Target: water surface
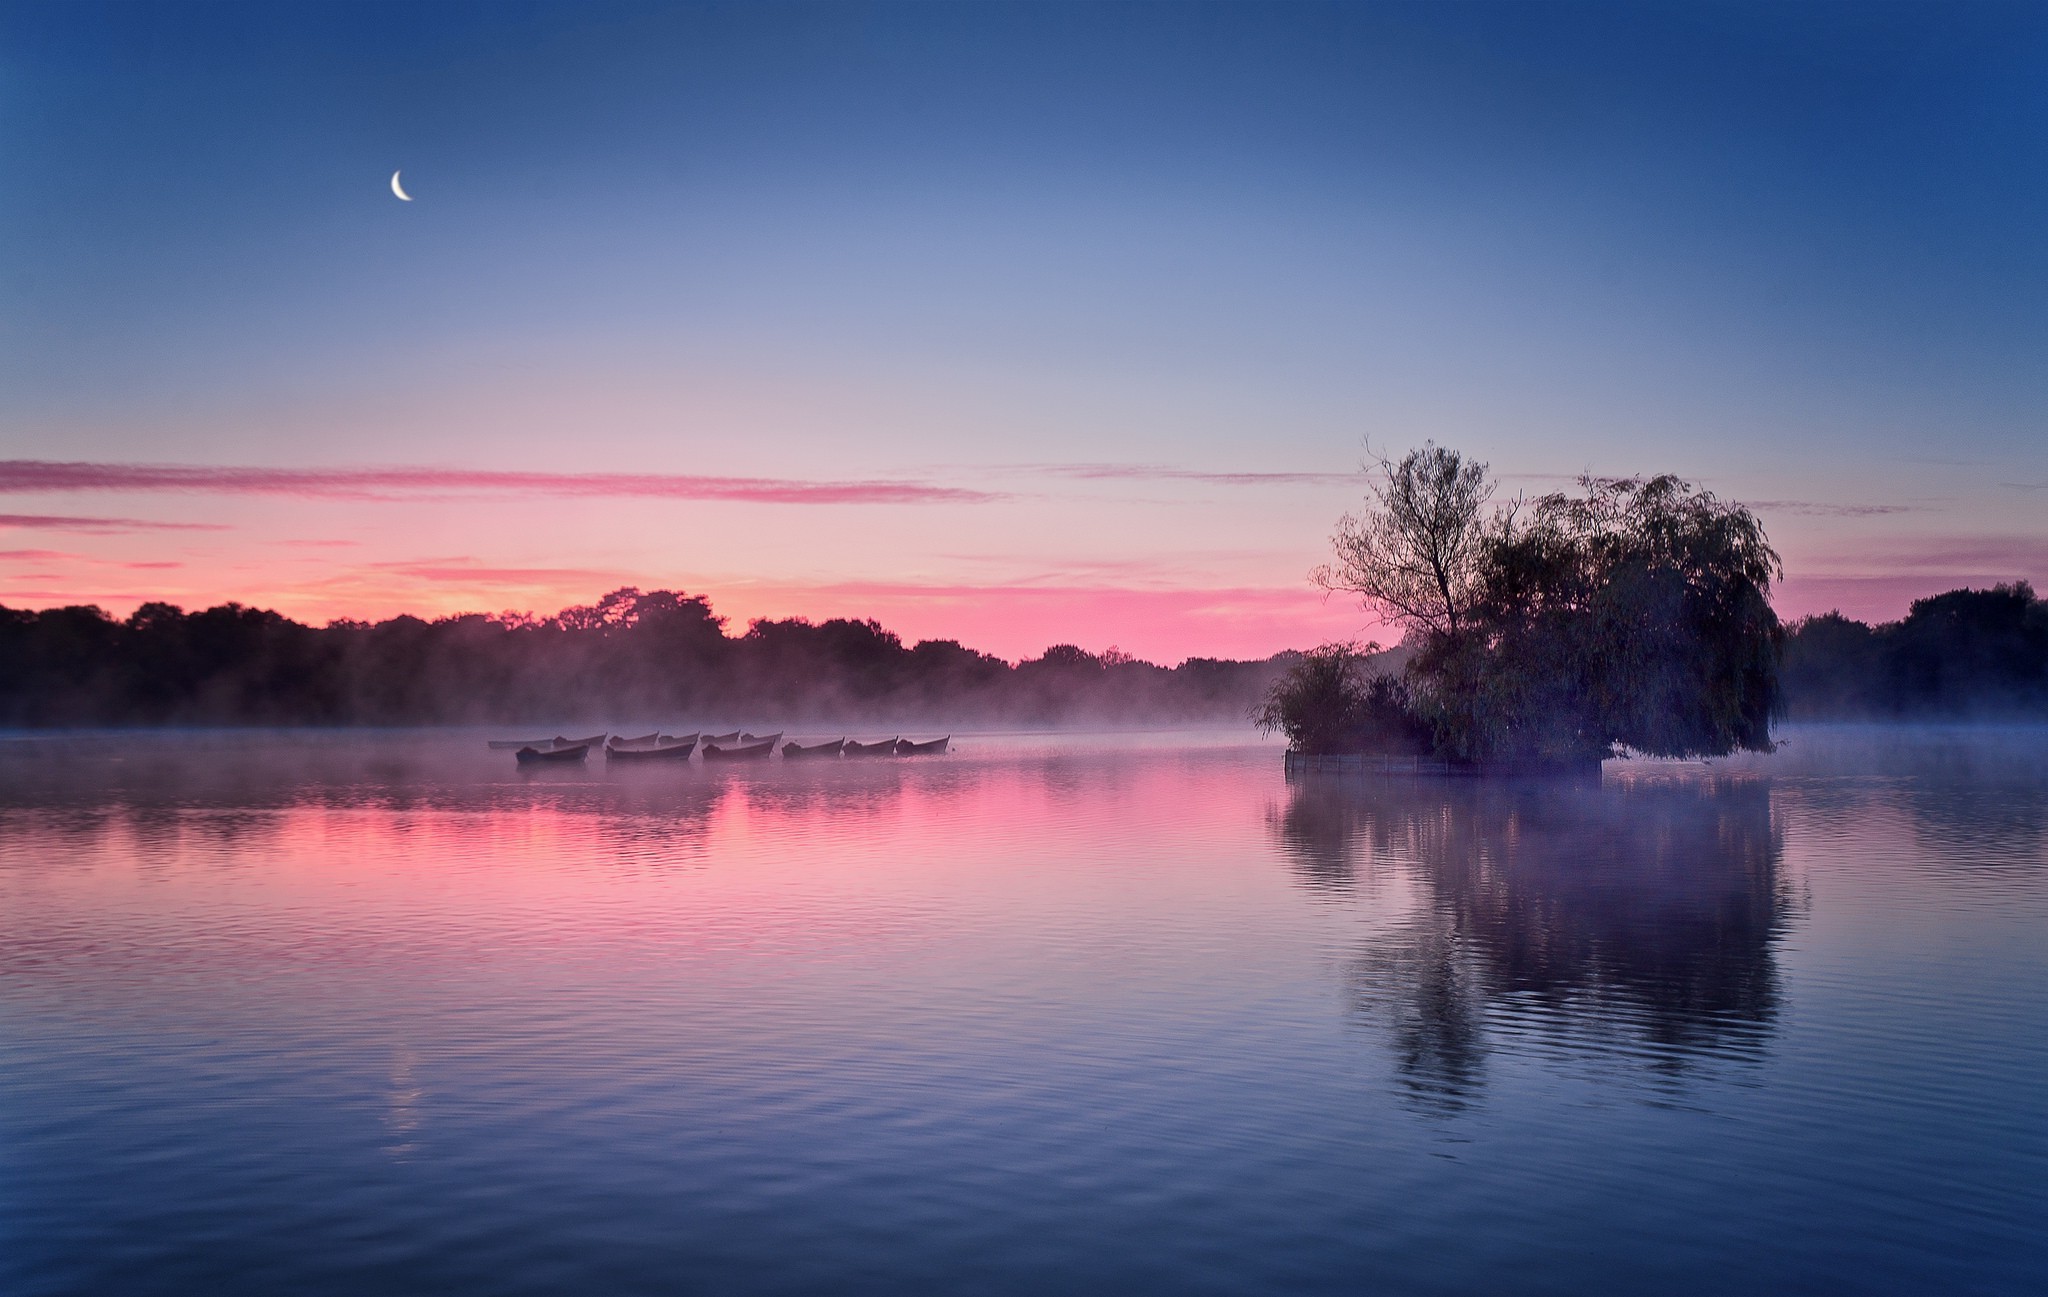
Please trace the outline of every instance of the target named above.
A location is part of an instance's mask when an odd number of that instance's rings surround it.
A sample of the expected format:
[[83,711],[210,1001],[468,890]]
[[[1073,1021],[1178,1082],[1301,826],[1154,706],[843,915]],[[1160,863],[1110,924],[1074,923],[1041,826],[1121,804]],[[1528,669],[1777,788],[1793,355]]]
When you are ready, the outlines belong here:
[[1230,735],[969,736],[945,759],[522,773],[473,733],[98,735],[0,741],[0,1292],[53,1293],[1521,1292],[2037,1292],[2048,1259],[2048,738],[2039,731],[1810,729],[1774,756],[1708,764],[1615,763],[1592,785],[1284,779],[1278,749]]

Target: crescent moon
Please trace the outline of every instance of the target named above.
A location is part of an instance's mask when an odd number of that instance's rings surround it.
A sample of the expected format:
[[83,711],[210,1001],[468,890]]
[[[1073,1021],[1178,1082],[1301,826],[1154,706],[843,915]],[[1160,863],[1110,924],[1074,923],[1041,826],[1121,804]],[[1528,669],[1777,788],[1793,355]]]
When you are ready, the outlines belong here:
[[414,200],[402,188],[400,180],[401,171],[394,171],[390,183],[391,189],[395,196],[401,200],[409,202]]

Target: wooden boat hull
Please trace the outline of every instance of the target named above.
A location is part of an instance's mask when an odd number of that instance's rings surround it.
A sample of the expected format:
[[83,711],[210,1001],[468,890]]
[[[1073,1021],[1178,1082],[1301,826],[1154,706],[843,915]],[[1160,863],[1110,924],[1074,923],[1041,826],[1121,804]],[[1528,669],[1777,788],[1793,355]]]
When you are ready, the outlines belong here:
[[846,741],[842,739],[803,747],[793,742],[783,745],[782,754],[785,760],[818,757],[829,758],[838,757]]
[[950,735],[939,739],[918,743],[907,740],[899,740],[896,745],[896,754],[900,756],[917,755],[934,755],[946,753],[950,740]]
[[700,735],[693,733],[688,735],[669,735],[657,734],[629,739],[614,737],[606,745],[606,752],[644,752],[667,749],[679,745],[696,745]]
[[704,746],[703,756],[706,761],[735,761],[768,759],[774,751],[774,744],[770,742],[740,747],[728,748],[708,743]]
[[865,744],[847,740],[842,750],[844,755],[850,757],[891,756],[895,754],[899,740],[893,739]]
[[589,746],[586,742],[565,747],[552,748],[545,750],[533,747],[521,748],[515,755],[517,762],[523,764],[580,762],[587,758]]
[[715,744],[723,746],[727,746],[738,743],[743,732],[735,731],[720,735],[709,735],[703,736],[702,741],[707,746]]
[[687,761],[696,747],[696,740],[692,740],[667,746],[650,748],[629,748],[609,747],[605,750],[607,760],[637,761],[650,760]]

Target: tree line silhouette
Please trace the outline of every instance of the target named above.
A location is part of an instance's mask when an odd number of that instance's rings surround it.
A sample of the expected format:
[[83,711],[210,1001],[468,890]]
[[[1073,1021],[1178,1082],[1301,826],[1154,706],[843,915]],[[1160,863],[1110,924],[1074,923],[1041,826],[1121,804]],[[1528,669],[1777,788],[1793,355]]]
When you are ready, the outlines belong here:
[[1783,678],[1788,714],[1794,719],[1976,717],[1990,720],[2048,717],[2048,602],[2038,598],[2030,584],[2023,581],[1984,589],[1958,589],[1915,601],[1903,620],[1873,626],[1833,612],[1803,619],[1790,625],[1784,645]]
[[[1240,720],[1289,669],[1328,673],[1339,665],[1313,651],[1251,661],[1192,658],[1171,669],[1111,651],[1099,655],[1061,644],[1017,665],[944,639],[907,644],[873,620],[759,620],[735,636],[702,596],[627,588],[547,617],[507,614],[304,625],[274,612],[231,603],[190,614],[163,603],[145,604],[124,620],[87,605],[32,611],[0,607],[0,724],[12,726],[211,724],[435,724],[740,715],[834,721],[948,719],[1008,722]],[[1785,714],[1793,720],[2048,717],[2048,604],[2021,582],[1985,590],[1959,589],[1916,601],[1903,620],[1873,626],[1833,612],[1792,622],[1784,632],[1781,674]],[[1412,723],[1389,681],[1385,700],[1366,696],[1368,718],[1395,727]]]
[[736,636],[703,596],[625,588],[548,617],[511,614],[334,622],[315,628],[270,611],[230,603],[190,614],[165,603],[147,603],[123,620],[88,605],[33,611],[0,607],[0,724],[15,726],[216,724],[389,725],[639,720],[736,717],[831,721],[936,719],[1041,724],[1088,719],[1122,722],[1241,718],[1293,656],[1250,662],[1195,658],[1169,669],[1111,650],[1099,655],[1065,644],[1016,665],[945,639],[908,644],[873,620],[757,620]]

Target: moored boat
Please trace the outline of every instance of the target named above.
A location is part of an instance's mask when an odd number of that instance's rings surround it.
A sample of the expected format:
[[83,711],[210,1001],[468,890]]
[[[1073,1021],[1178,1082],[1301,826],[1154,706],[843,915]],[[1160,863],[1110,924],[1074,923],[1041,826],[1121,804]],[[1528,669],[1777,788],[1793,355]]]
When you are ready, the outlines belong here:
[[644,736],[631,737],[621,736],[613,736],[606,742],[607,749],[644,749],[659,746],[664,740],[658,731]]
[[894,755],[900,739],[893,739],[869,743],[862,743],[850,740],[845,742],[842,751],[845,756],[871,756]]
[[846,741],[842,738],[833,741],[806,746],[791,742],[784,745],[781,753],[785,759],[795,759],[809,757],[838,757]]
[[764,760],[770,757],[774,750],[774,743],[770,741],[745,746],[725,747],[707,742],[702,750],[705,761]]
[[776,744],[781,741],[784,732],[779,731],[772,734],[757,735],[752,733],[744,732],[740,735],[738,742],[743,745],[751,745],[762,743]]
[[559,735],[555,736],[552,742],[556,748],[579,746],[591,747],[605,744],[607,737],[606,733],[601,732],[595,735],[583,738],[570,738]]
[[725,746],[740,743],[742,736],[742,731],[734,731],[724,734],[703,736],[701,741],[707,746],[715,744]]
[[661,741],[645,746],[621,746],[616,743],[607,746],[605,750],[607,760],[687,760],[696,747],[698,736],[694,734],[678,738],[659,736]]
[[525,764],[548,762],[579,762],[585,760],[591,745],[587,742],[564,745],[552,745],[546,748],[531,746],[520,749],[514,754],[518,763]]
[[950,739],[950,735],[938,739],[922,742],[915,742],[905,739],[898,739],[895,750],[897,755],[934,755],[946,752]]

